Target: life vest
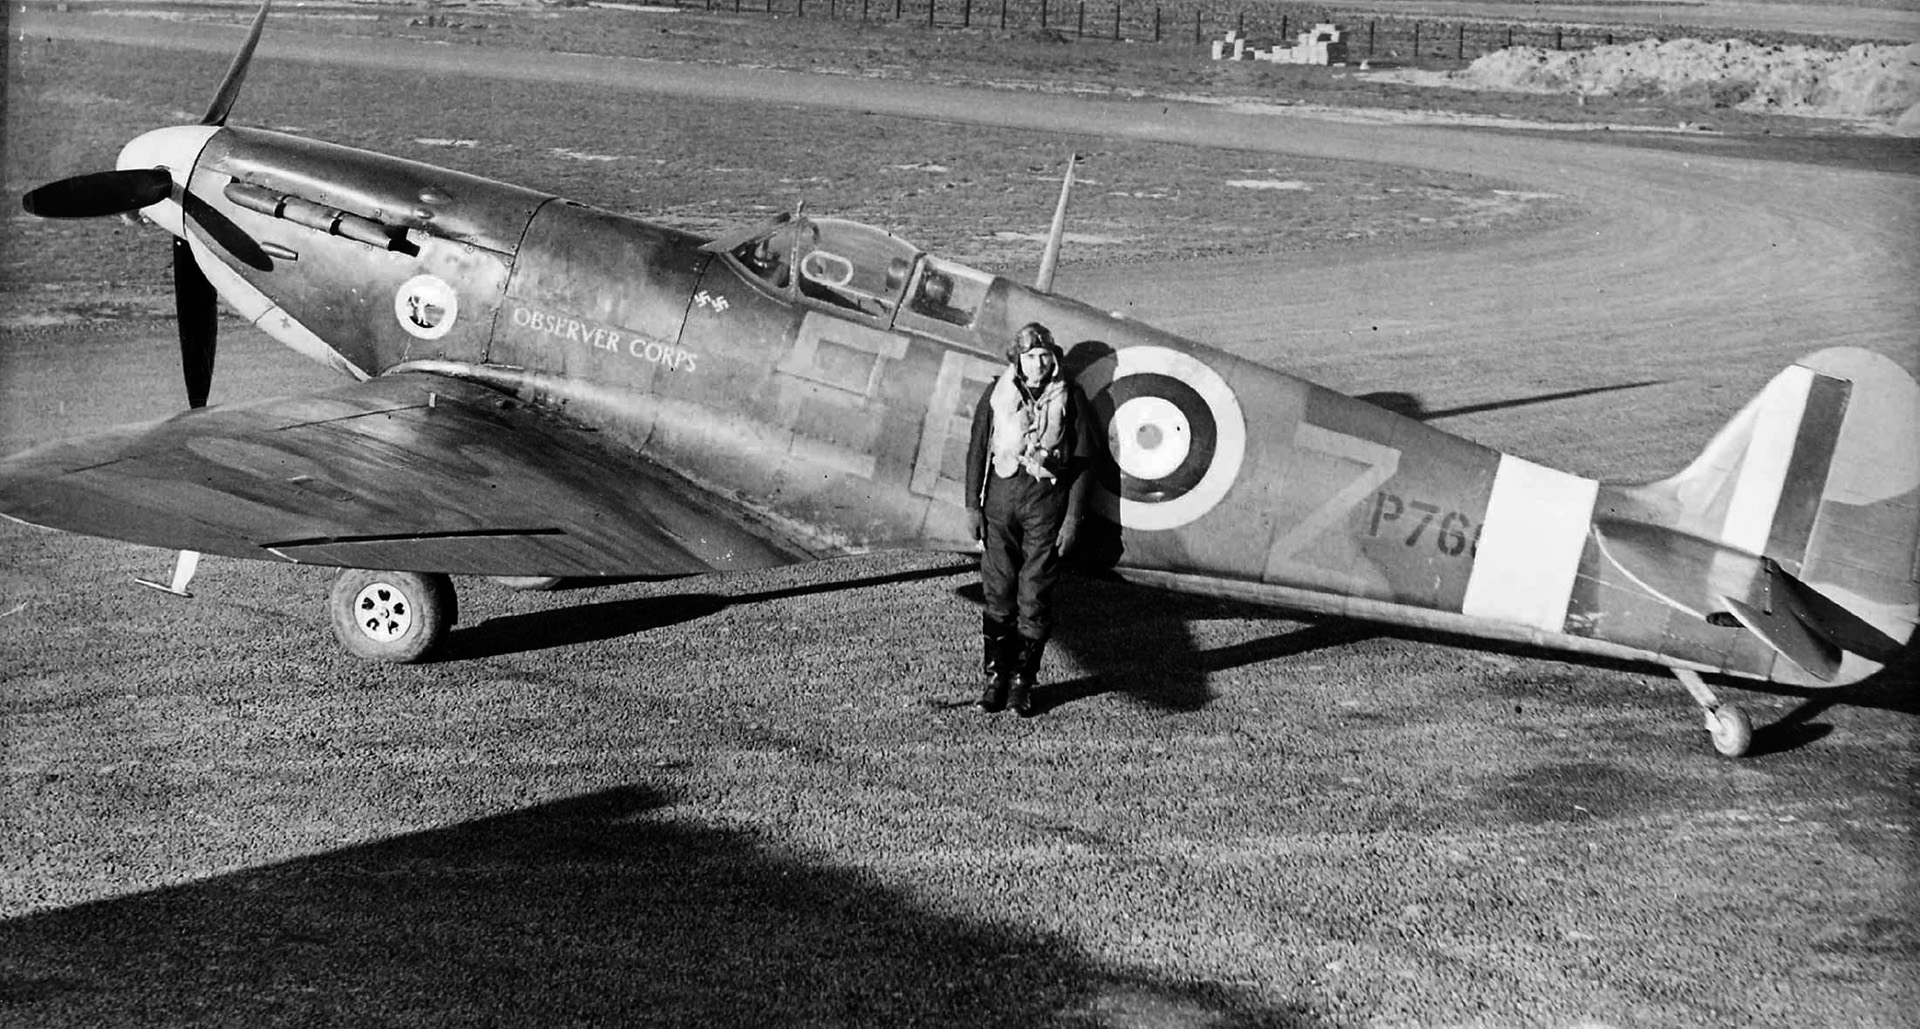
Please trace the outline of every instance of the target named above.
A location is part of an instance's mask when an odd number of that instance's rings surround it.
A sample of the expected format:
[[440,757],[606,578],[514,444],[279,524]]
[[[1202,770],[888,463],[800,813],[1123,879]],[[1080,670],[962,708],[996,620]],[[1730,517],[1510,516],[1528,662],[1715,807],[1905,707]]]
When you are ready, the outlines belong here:
[[1066,433],[1067,388],[1063,377],[1056,372],[1038,392],[1031,395],[1019,385],[1019,368],[1011,367],[996,380],[989,401],[992,417],[990,456],[993,471],[999,477],[1008,479],[1024,469],[1037,479],[1052,480],[1057,476],[1050,465],[1057,467]]

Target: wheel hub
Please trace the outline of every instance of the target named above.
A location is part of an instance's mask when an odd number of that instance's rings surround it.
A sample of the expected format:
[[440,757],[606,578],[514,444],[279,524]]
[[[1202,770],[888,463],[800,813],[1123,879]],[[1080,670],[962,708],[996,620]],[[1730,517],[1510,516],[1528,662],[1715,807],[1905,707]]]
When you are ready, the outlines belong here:
[[374,582],[361,589],[354,600],[355,623],[363,634],[376,642],[389,643],[405,637],[413,625],[413,607],[405,594],[390,583]]

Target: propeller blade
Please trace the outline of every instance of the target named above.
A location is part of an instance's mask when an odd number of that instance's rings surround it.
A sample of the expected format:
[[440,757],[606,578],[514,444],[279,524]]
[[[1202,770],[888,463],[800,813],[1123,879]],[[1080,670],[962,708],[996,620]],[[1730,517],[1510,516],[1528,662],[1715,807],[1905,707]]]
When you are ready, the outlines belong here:
[[201,122],[202,125],[224,126],[239,92],[264,26],[272,0],[264,0],[253,20],[248,37],[232,62],[213,100]]
[[205,407],[209,395],[217,338],[216,291],[199,267],[185,238],[176,237],[173,241],[173,252],[176,308],[183,370],[190,408]]
[[173,184],[171,173],[165,169],[127,169],[76,176],[49,183],[27,193],[21,202],[28,213],[47,218],[79,218],[105,216],[135,211],[165,199],[170,195]]
[[258,243],[233,221],[192,192],[183,192],[182,205],[184,216],[202,229],[209,238],[246,265],[260,271],[270,271],[274,267],[271,258]]

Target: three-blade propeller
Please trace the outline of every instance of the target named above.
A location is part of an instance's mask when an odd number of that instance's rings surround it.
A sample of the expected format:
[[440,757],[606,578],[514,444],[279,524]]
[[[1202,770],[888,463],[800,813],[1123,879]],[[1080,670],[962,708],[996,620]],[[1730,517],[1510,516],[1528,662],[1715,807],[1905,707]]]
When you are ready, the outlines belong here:
[[[180,200],[185,218],[198,224],[212,239],[246,259],[260,248],[204,202],[187,192],[183,181],[192,169],[131,168],[80,175],[49,183],[27,193],[21,202],[28,213],[47,218],[80,218],[127,214],[172,198]],[[172,245],[176,308],[184,377],[190,408],[204,407],[209,393],[217,341],[217,292],[197,263],[185,236],[176,236]],[[208,126],[224,126],[236,100],[269,13],[271,0],[264,0],[252,22],[248,36],[229,67],[200,124]],[[183,179],[176,194],[175,173]]]

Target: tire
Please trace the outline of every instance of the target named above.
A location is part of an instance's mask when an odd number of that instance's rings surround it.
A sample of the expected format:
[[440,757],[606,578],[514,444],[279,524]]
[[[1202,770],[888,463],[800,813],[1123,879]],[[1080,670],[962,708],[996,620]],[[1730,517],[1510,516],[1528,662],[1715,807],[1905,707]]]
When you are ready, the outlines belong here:
[[1723,756],[1738,758],[1745,755],[1750,747],[1752,736],[1751,722],[1743,709],[1731,704],[1722,704],[1713,711],[1713,722],[1710,733],[1715,750]]
[[446,574],[346,569],[337,577],[329,594],[328,608],[333,633],[348,652],[361,659],[389,663],[414,663],[425,657],[443,640],[457,618],[457,598],[450,579]]

